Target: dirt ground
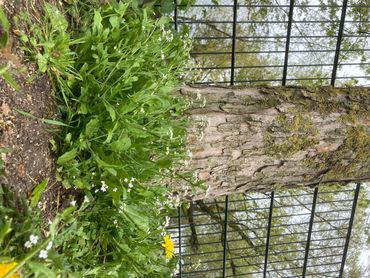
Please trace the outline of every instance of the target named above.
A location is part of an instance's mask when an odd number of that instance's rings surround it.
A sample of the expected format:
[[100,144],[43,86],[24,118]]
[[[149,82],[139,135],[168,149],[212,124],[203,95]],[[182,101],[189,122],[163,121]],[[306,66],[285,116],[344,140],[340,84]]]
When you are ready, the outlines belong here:
[[[39,120],[21,114],[17,111],[23,111],[31,114],[38,118],[54,119],[58,118],[58,111],[50,80],[46,74],[42,75],[37,72],[36,66],[27,60],[22,51],[14,31],[16,27],[12,25],[10,33],[11,38],[6,48],[0,49],[0,66],[9,65],[13,76],[22,89],[16,91],[0,78],[0,148],[9,149],[9,153],[1,154],[2,159],[5,163],[5,176],[0,177],[0,183],[9,187],[13,192],[29,196],[33,188],[44,179],[50,179],[45,193],[41,199],[39,205],[46,214],[60,207],[62,203],[62,195],[66,195],[60,184],[56,182],[56,175],[55,156],[51,149],[50,140],[58,134],[58,129],[54,126],[44,124]],[[21,11],[28,1],[18,0],[7,1],[0,0],[10,20],[15,15]]]

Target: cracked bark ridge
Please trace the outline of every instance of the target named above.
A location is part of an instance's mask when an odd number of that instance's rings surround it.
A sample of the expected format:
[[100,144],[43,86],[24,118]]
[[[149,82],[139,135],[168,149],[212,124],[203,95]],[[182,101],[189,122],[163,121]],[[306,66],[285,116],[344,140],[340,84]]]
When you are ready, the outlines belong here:
[[197,199],[209,198],[238,192],[255,191],[269,191],[274,189],[304,186],[316,186],[321,184],[342,183],[370,180],[370,88],[355,87],[344,88],[321,87],[316,89],[297,87],[264,87],[254,88],[192,87],[188,86],[180,89],[180,93],[190,99],[191,107],[188,111],[191,124],[188,130],[187,146],[193,154],[188,169],[195,170],[199,179],[203,180],[208,188],[206,192],[200,190],[190,198]]

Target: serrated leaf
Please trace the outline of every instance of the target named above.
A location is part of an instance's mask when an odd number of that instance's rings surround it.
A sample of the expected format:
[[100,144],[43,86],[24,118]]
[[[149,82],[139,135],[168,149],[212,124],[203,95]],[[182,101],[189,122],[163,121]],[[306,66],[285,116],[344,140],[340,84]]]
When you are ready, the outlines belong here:
[[31,207],[36,207],[38,203],[41,196],[48,184],[49,179],[44,179],[36,186],[32,192],[31,203]]
[[78,149],[74,148],[73,149],[67,152],[66,152],[61,156],[57,159],[57,164],[61,165],[75,158],[77,154],[77,150]]

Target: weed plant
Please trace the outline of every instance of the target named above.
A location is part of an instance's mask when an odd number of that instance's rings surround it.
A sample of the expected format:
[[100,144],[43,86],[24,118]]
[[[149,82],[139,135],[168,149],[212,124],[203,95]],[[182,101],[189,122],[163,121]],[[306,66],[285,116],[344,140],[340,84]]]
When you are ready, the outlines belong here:
[[[70,201],[70,208],[58,216],[51,225],[33,227],[43,241],[29,249],[24,245],[33,228],[25,229],[23,237],[15,236],[22,227],[14,226],[4,238],[0,257],[22,262],[25,267],[20,271],[27,276],[49,277],[170,277],[177,260],[166,258],[162,247],[166,217],[174,206],[174,201],[169,196],[167,179],[182,175],[174,170],[185,157],[184,139],[186,122],[183,114],[187,102],[171,94],[178,84],[178,76],[184,72],[184,67],[189,55],[190,42],[186,35],[175,33],[171,27],[170,18],[164,17],[155,20],[151,8],[140,8],[136,1],[114,1],[106,5],[104,1],[71,1],[66,14],[50,4],[46,4],[43,21],[35,24],[31,17],[27,21],[28,31],[21,32],[20,36],[30,57],[36,61],[41,72],[46,72],[51,76],[60,100],[60,107],[63,123],[58,144],[60,156],[57,160],[59,179],[66,188],[74,187],[84,192],[84,198]],[[36,268],[37,264],[42,264],[42,268]],[[10,241],[13,236],[16,240]]]

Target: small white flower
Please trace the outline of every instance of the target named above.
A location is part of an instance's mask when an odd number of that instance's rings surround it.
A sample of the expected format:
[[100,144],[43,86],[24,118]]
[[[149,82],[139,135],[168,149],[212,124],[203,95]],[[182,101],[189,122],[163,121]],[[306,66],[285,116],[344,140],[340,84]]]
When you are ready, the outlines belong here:
[[116,225],[118,222],[119,221],[115,220],[112,222]]
[[32,243],[30,241],[26,241],[24,245],[25,248],[31,248],[32,247]]
[[126,179],[125,177],[124,182],[126,182],[127,184],[128,180],[127,177]]
[[94,192],[96,193],[100,190],[97,189],[96,188]]
[[132,188],[133,186],[134,185],[130,182],[128,185],[129,188]]
[[34,235],[30,235],[29,242],[30,240],[31,244],[35,245],[38,241],[39,237]]
[[161,49],[161,59],[164,60],[165,60],[165,56],[163,51]]
[[141,113],[145,113],[145,109],[142,107],[141,106],[140,111]]
[[105,182],[106,181],[101,181],[102,184],[100,189],[102,192],[106,192],[108,188],[108,187]]
[[131,190],[131,188],[128,188],[127,192],[130,192]]
[[38,257],[42,259],[46,259],[48,256],[48,251],[46,250],[41,250]]
[[136,181],[135,180],[135,178],[133,177],[131,177],[130,182]]
[[70,203],[71,206],[75,206],[76,205],[76,201],[74,200],[73,199]]
[[46,250],[50,250],[51,249],[53,244],[51,240],[47,245],[46,248]]
[[84,201],[85,203],[89,203],[90,201],[88,197],[86,196],[84,196]]
[[112,189],[113,192],[117,192],[117,188],[116,187]]
[[171,218],[168,216],[166,216],[165,221],[165,225],[163,226],[168,227],[169,226],[170,220]]

